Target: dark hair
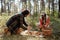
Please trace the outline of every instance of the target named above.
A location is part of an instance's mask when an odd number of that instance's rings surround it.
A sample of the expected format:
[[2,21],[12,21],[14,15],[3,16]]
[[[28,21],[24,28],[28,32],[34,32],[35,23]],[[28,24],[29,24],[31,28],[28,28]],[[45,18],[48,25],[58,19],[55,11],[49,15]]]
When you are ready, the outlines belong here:
[[46,22],[46,14],[44,14],[45,24]]
[[24,15],[28,15],[29,13],[29,11],[27,10],[25,10],[21,13]]
[[45,24],[46,22],[46,14],[42,15],[42,17],[43,23],[41,24]]

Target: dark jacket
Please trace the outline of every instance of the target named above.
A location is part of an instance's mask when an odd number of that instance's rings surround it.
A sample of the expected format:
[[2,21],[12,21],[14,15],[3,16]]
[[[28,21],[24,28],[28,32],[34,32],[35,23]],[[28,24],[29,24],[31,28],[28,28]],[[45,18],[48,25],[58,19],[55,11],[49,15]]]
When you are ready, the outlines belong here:
[[[26,30],[27,28],[26,27],[28,26],[25,21],[24,19],[24,15],[22,14],[18,14],[13,16],[7,21],[7,23],[6,24],[9,29],[14,31],[15,30],[18,28],[22,28]],[[23,25],[23,24],[26,26],[25,28]]]

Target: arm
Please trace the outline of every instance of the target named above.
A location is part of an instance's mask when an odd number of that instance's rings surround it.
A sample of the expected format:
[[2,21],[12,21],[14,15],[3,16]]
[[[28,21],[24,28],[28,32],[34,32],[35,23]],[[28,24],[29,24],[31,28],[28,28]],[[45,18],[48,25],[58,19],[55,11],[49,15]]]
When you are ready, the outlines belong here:
[[28,23],[27,25],[25,21],[23,17],[23,22],[25,26],[28,26]]
[[50,23],[50,18],[48,17],[46,21],[46,28]]
[[20,16],[20,22],[19,20],[20,24],[20,27],[24,29],[25,30],[27,30],[27,28],[23,26],[24,22],[23,21],[23,16]]
[[42,19],[40,17],[40,28],[44,27],[43,26],[42,23]]

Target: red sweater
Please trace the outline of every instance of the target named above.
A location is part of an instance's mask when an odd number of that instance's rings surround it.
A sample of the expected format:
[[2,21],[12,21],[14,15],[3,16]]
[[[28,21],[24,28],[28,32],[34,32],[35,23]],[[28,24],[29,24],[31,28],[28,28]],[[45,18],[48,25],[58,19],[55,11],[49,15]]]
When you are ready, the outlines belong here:
[[47,15],[45,25],[42,24],[43,21],[41,16],[39,20],[40,20],[40,28],[44,27],[43,26],[47,27],[48,26],[50,22],[50,19]]

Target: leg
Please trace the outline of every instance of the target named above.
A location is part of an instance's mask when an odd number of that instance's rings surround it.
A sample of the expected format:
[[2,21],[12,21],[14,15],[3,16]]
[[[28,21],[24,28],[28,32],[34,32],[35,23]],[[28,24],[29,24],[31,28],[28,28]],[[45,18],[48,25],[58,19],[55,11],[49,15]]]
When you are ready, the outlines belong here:
[[12,35],[11,34],[9,30],[9,28],[5,28],[4,30],[4,34],[8,35]]
[[23,30],[22,28],[18,28],[16,31],[16,34],[20,34]]

